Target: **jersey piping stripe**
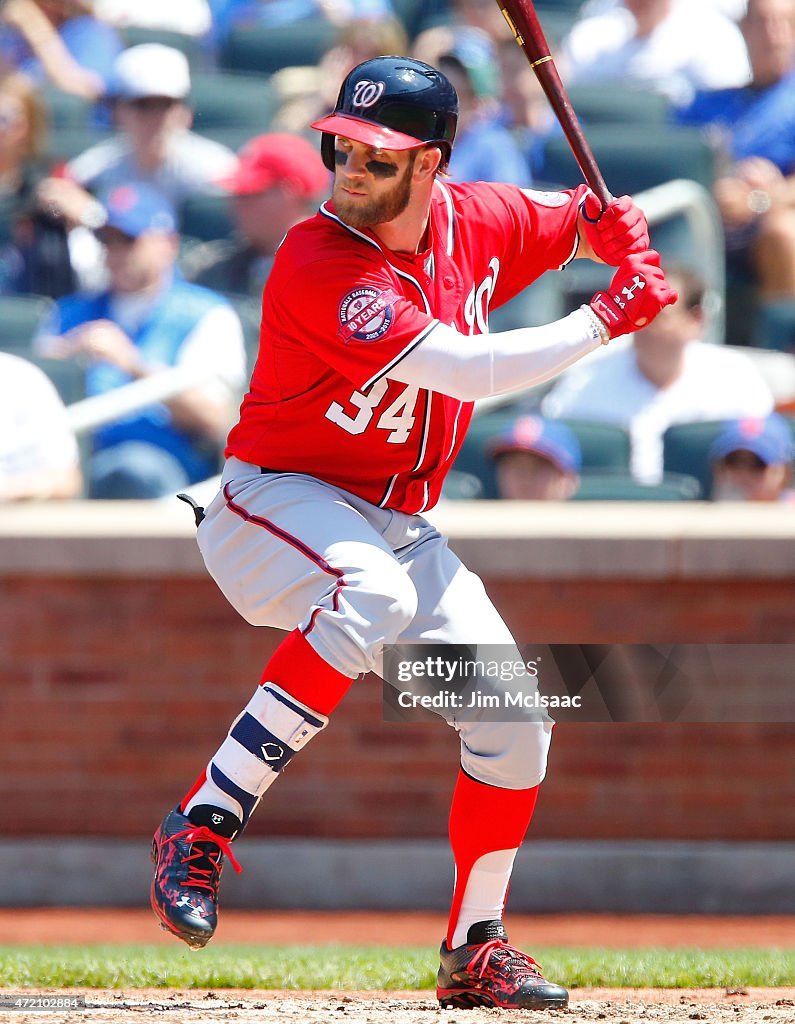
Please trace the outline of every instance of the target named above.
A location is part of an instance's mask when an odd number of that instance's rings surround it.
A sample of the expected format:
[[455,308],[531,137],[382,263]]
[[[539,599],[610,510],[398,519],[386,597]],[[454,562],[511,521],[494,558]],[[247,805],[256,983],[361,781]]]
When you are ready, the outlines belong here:
[[434,320],[415,338],[383,368],[379,371],[358,390],[364,391],[385,376],[418,346],[430,333],[439,324],[439,320]]
[[461,412],[463,407],[463,403],[459,403],[459,405],[454,422],[452,434],[452,440],[450,448],[448,452],[447,459],[449,460],[452,455],[456,443],[458,426]]
[[431,306],[420,283],[416,278],[394,266],[387,258],[381,246],[375,241],[363,233],[345,223],[337,216],[329,211],[323,204],[318,211],[323,215],[341,225],[344,229],[380,252],[390,269],[399,277],[411,283],[419,292],[422,298],[425,312],[429,315],[431,314]]
[[[429,433],[430,421],[430,415],[433,397],[433,393],[426,389],[422,389],[425,396],[425,403],[423,417],[423,429],[421,446],[418,459],[411,472],[413,473],[419,470],[425,458]],[[391,478],[383,495],[379,502],[378,507],[384,507],[392,492],[397,481],[401,474],[396,474]]]
[[391,478],[381,499],[378,507],[383,508],[391,495],[394,486],[400,475],[401,474],[396,474]]
[[[430,425],[430,419],[433,397],[433,392],[425,390],[426,400],[424,415],[423,435],[421,448],[417,462],[411,472],[418,472],[425,458]],[[391,478],[381,499],[378,507],[384,507],[392,493],[395,485],[401,474],[397,474]],[[417,512],[421,512],[426,509],[429,501],[429,484],[427,479],[424,483],[424,502]]]
[[451,195],[448,189],[437,179],[436,184],[441,191],[446,203],[448,223],[447,242],[447,255],[452,257],[455,240],[455,221],[454,208]]
[[417,472],[420,468],[424,460],[426,454],[430,423],[430,418],[433,396],[432,392],[425,390],[425,401],[423,431],[421,446],[418,459],[411,472]]
[[564,263],[557,269],[562,270],[570,264],[575,258],[580,245],[580,241],[579,234],[576,232],[574,244],[572,251],[570,255]]
[[422,505],[415,514],[420,514],[426,510],[429,502],[429,482],[426,480],[423,485],[423,492],[424,496]]
[[[344,572],[331,566],[324,558],[298,539],[265,518],[249,512],[241,506],[235,503],[229,492],[229,484],[225,484],[223,492],[227,507],[232,512],[244,521],[263,528],[276,537],[284,541],[309,559],[325,573],[335,579],[335,589],[332,601],[332,608],[336,613],[339,609],[339,601],[341,590],[347,585],[344,576]],[[300,630],[305,637],[312,631],[317,615],[324,609],[317,607],[313,612],[309,622],[305,629]]]

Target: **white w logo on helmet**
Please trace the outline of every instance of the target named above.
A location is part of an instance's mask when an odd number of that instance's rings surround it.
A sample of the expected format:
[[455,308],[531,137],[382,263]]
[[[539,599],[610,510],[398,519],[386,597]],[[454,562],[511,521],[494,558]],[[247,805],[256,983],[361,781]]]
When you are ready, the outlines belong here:
[[354,89],[352,100],[352,106],[366,108],[373,106],[381,97],[385,88],[384,81],[374,82],[367,80],[362,80],[357,83]]

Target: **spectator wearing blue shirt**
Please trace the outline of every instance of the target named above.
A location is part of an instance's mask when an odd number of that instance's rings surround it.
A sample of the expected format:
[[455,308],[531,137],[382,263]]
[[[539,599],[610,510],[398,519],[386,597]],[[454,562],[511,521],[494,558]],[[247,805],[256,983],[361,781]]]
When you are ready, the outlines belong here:
[[[747,87],[700,94],[679,119],[684,124],[709,126],[721,138],[732,165],[715,184],[715,196],[726,228],[729,266],[737,278],[752,276],[757,281],[761,308],[757,331],[761,344],[795,349],[795,0],[749,0],[747,12],[741,23],[753,71],[753,82]],[[779,338],[772,336],[767,325],[778,322],[786,325]]]
[[467,26],[451,27],[448,44],[437,57],[437,66],[453,82],[459,97],[459,118],[455,148],[448,168],[451,178],[456,181],[501,181],[528,188],[532,182],[530,167],[517,142],[505,124],[500,102],[501,87],[498,55],[492,42],[482,30]]
[[86,367],[86,389],[89,395],[103,394],[169,367],[197,368],[201,377],[194,386],[168,401],[145,408],[99,428],[92,437],[93,449],[87,471],[90,498],[156,498],[212,475],[244,381],[245,355],[241,322],[230,305],[212,291],[184,281],[175,271],[179,245],[174,208],[149,185],[132,184],[115,187],[104,202],[106,221],[98,233],[106,247],[110,289],[100,294],[77,293],[58,300],[55,310],[34,341],[36,351],[50,357],[79,359]]
[[105,96],[111,77],[114,60],[123,48],[122,40],[114,28],[94,17],[90,0],[6,0],[0,20],[0,60],[5,66],[21,71],[38,83],[49,80],[57,87],[92,100]]

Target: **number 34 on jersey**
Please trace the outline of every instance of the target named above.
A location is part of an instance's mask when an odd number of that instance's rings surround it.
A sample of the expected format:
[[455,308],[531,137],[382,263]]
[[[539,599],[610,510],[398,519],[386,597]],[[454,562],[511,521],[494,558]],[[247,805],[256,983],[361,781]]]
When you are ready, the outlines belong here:
[[415,410],[420,388],[409,384],[383,411],[379,410],[379,406],[383,403],[389,389],[389,381],[383,377],[365,391],[354,391],[349,400],[347,410],[338,402],[332,402],[325,414],[326,418],[350,434],[356,436],[363,434],[375,419],[376,429],[387,431],[386,442],[392,444],[403,444],[408,441],[415,423]]

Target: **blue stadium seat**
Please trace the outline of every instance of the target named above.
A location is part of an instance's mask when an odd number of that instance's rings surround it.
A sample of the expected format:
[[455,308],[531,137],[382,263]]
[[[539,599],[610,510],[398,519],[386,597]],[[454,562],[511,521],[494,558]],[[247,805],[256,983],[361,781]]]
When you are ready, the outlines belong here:
[[85,379],[85,368],[74,360],[53,359],[24,352],[24,358],[33,363],[45,372],[55,386],[62,400],[66,405],[70,405],[86,397]]
[[55,164],[73,159],[94,145],[112,137],[112,130],[86,124],[81,126],[66,125],[60,128],[53,128],[49,134],[47,145],[47,158]]
[[49,83],[43,83],[39,88],[40,95],[46,107],[51,127],[57,130],[84,128],[89,124],[91,115],[94,109],[94,104],[83,98],[59,89]]
[[665,472],[685,474],[694,477],[699,481],[703,496],[709,497],[711,490],[711,469],[709,459],[709,448],[723,427],[726,421],[705,421],[695,423],[679,424],[668,428],[663,437],[663,464]]
[[[521,412],[514,407],[504,408],[477,416],[473,420],[461,450],[454,464],[454,469],[477,477],[482,483],[484,498],[497,498],[497,493],[494,466],[486,451],[486,444],[490,439],[504,430]],[[589,469],[618,472],[627,472],[629,467],[630,441],[628,432],[622,428],[610,424],[568,419],[563,420],[577,436],[581,446],[584,469]]]
[[753,332],[753,344],[759,348],[767,348],[784,352],[795,352],[795,300],[781,300],[775,303],[758,304]]
[[256,300],[249,295],[225,292],[224,296],[234,308],[240,318],[243,329],[249,376],[253,369],[259,348],[261,313],[261,301]]
[[178,50],[184,54],[190,63],[192,69],[201,66],[208,59],[199,40],[193,36],[180,32],[163,29],[157,29],[131,25],[123,28],[120,33],[126,47],[148,43],[158,43]]
[[[716,169],[716,152],[714,146],[699,129],[658,125],[602,125],[592,125],[586,134],[609,189],[614,195],[631,194],[680,178],[693,180],[710,190],[715,179]],[[584,179],[565,138],[555,136],[546,143],[538,178],[543,181],[571,188]]]
[[654,486],[640,483],[628,474],[614,473],[601,473],[592,471],[582,473],[580,486],[571,500],[582,501],[669,501],[696,500],[702,497],[702,490],[698,480],[690,475],[669,473],[664,475],[662,481]]
[[666,125],[670,115],[670,104],[667,98],[654,90],[630,87],[616,88],[615,84],[606,85],[591,84],[587,85],[573,85],[567,89],[572,106],[586,129],[591,125]]
[[52,300],[44,296],[32,295],[0,295],[0,350],[26,356],[29,356],[31,342],[42,320],[52,307]]
[[546,38],[553,50],[560,45],[577,19],[582,0],[543,0],[534,4]]
[[442,498],[449,500],[475,500],[483,497],[483,485],[479,478],[472,474],[453,469],[447,474],[442,490]]
[[323,18],[311,18],[296,24],[281,26],[242,26],[231,30],[221,47],[219,58],[220,67],[228,71],[270,73],[285,67],[300,65],[316,65],[333,43],[338,29]]
[[409,37],[413,38],[423,30],[434,25],[447,23],[451,17],[448,3],[444,0],[392,0],[392,5],[398,17],[403,24]]
[[225,72],[198,72],[193,75],[190,100],[194,113],[194,131],[213,136],[214,129],[233,128],[239,126],[245,128],[251,136],[267,131],[278,101],[270,82],[270,77],[262,74]]
[[180,211],[180,231],[185,235],[197,240],[204,241],[227,237],[233,230],[228,198],[223,195],[197,195],[186,200]]

